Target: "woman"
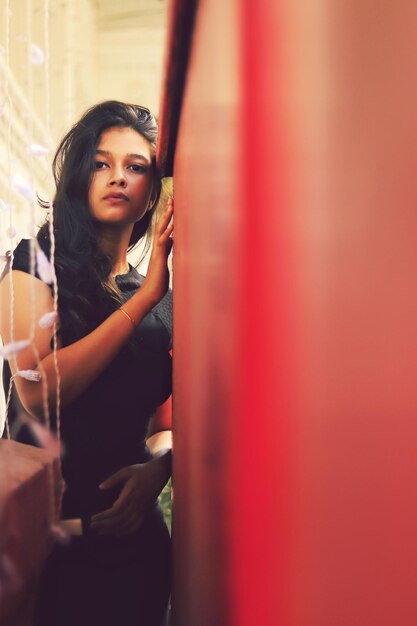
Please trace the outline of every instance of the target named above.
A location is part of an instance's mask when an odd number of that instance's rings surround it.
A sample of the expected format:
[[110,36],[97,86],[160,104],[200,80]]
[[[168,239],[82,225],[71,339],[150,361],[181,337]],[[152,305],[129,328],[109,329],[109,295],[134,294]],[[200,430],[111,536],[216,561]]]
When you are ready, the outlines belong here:
[[[47,382],[46,395],[54,428],[58,386],[60,401],[60,428],[63,447],[62,472],[66,484],[61,514],[73,536],[68,546],[56,545],[42,573],[36,608],[36,624],[43,626],[131,624],[149,626],[164,624],[169,595],[170,565],[169,537],[157,499],[170,474],[171,433],[169,412],[163,409],[171,393],[171,293],[168,289],[167,259],[172,245],[172,199],[157,224],[147,276],[143,278],[127,261],[127,251],[147,233],[161,191],[155,163],[156,123],[148,109],[111,100],[90,108],[62,140],[53,162],[56,190],[54,204],[55,265],[58,285],[58,322],[57,347],[58,379],[54,361],[52,328],[34,328],[27,294],[35,293],[37,320],[54,309],[53,286],[30,274],[30,243],[25,239],[15,249],[12,274],[15,306],[13,338],[11,334],[9,278],[1,282],[2,321],[0,329],[4,342],[34,337],[31,345],[8,362],[13,375],[20,370],[38,370]],[[18,376],[13,379],[23,408],[33,415],[44,420],[45,385]],[[50,255],[50,224],[45,223],[36,238],[45,255]]]

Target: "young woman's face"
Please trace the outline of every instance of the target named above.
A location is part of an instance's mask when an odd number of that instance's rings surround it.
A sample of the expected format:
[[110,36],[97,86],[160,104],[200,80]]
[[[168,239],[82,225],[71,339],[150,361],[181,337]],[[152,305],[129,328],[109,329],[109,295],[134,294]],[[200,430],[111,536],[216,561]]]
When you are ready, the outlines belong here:
[[90,210],[92,215],[98,222],[108,224],[133,224],[143,217],[149,205],[153,185],[150,144],[144,137],[131,128],[123,128],[114,127],[103,132],[98,143],[95,159],[95,169],[91,181],[88,196]]

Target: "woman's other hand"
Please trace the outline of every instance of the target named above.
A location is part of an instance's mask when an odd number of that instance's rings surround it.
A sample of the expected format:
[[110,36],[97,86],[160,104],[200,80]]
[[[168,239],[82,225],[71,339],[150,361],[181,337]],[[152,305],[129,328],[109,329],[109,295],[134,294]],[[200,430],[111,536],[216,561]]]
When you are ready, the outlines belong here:
[[153,306],[160,301],[167,291],[169,284],[169,274],[167,264],[167,259],[172,247],[173,241],[172,237],[173,229],[173,200],[171,197],[167,203],[166,209],[156,225],[152,251],[147,274],[144,282],[141,288],[141,293],[146,292]]
[[92,516],[90,526],[99,536],[108,534],[120,536],[127,535],[137,530],[140,526],[147,511],[156,501],[166,482],[166,477],[157,457],[146,463],[129,466],[123,468],[100,484],[100,489],[108,489],[120,483],[124,483],[121,493],[111,508]]

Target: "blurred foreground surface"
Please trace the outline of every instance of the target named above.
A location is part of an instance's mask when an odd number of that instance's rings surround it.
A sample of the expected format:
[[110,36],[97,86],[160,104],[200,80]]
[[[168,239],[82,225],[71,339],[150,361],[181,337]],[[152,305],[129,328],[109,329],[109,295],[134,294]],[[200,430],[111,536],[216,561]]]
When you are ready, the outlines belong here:
[[48,451],[8,440],[0,439],[0,626],[30,626],[36,583],[43,561],[52,545],[51,528],[54,518],[56,502],[50,499],[58,482],[58,468],[52,454]]
[[174,262],[175,284],[174,406],[176,417],[173,532],[176,561],[174,606],[175,625],[292,626],[414,626],[417,622],[416,582],[417,578],[417,419],[417,329],[417,245],[415,166],[417,159],[417,4],[412,1],[393,2],[366,0],[334,3],[329,0],[244,3],[215,1],[198,3],[174,167],[176,218]]

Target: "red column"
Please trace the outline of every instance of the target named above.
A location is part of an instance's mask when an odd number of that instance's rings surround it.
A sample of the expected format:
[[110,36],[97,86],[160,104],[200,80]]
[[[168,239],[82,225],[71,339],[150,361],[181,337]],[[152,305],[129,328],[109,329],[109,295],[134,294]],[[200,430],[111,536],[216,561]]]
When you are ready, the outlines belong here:
[[415,188],[417,83],[415,57],[415,2],[375,3],[370,0],[335,4],[329,0],[290,3],[201,0],[196,16],[174,167],[176,203],[174,337],[175,484],[174,509],[175,582],[173,605],[176,626],[343,626],[414,626],[416,622],[417,527],[417,421],[416,278],[417,274]]
[[[279,77],[279,17],[273,2],[266,2],[266,13],[242,13],[241,2],[199,2],[181,116],[174,169],[176,213],[174,264],[175,369],[174,374],[175,445],[174,482],[174,527],[175,567],[173,609],[175,624],[207,626],[230,624],[282,624],[287,612],[285,593],[288,577],[288,520],[291,376],[293,288],[291,251],[287,231],[288,211],[284,149],[284,129],[277,90],[271,101],[270,84]],[[258,49],[261,40],[267,49]]]

